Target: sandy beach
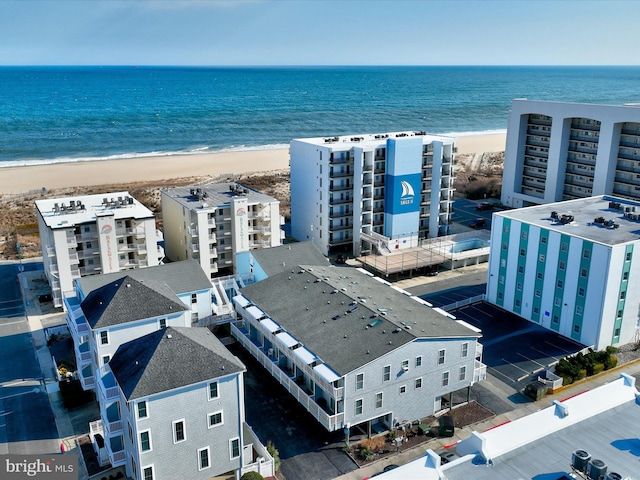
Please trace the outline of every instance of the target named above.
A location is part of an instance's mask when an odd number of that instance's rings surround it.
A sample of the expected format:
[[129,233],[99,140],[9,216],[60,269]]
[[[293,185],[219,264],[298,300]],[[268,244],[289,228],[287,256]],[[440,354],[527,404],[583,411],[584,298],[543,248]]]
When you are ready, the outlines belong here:
[[[229,174],[237,175],[260,171],[267,171],[285,169],[289,167],[289,149],[274,149],[250,151],[138,158],[115,160],[76,162],[31,166],[0,168],[0,194],[9,194],[22,193],[43,188],[50,189],[119,183],[161,180],[193,176],[207,176],[216,177]],[[463,136],[455,139],[459,154],[505,151],[506,133]]]

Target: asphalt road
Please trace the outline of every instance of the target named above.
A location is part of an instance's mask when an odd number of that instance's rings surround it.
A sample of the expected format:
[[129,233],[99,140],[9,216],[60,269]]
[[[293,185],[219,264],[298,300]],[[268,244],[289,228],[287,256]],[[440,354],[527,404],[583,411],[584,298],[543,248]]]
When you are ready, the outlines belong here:
[[[42,379],[42,373],[36,357],[28,322],[24,314],[24,309],[17,277],[19,264],[2,264],[0,270],[0,453],[20,454],[25,453],[53,453],[59,450],[57,430],[54,417]],[[23,267],[27,270],[35,270],[38,266],[33,263],[26,263]]]

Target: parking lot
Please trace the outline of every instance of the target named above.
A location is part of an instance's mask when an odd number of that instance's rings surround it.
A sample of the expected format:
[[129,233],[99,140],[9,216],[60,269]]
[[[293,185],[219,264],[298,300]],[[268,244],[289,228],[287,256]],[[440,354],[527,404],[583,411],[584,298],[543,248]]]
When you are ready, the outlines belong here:
[[564,356],[574,354],[583,349],[583,345],[507,312],[486,302],[479,302],[450,312],[458,318],[482,330],[483,360],[489,373],[509,386],[519,390],[527,383],[537,378],[538,373],[551,367]]

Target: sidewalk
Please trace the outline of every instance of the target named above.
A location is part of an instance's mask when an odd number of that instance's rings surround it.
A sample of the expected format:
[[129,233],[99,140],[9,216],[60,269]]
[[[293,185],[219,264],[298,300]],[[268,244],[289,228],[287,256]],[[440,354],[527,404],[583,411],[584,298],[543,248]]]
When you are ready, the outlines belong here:
[[489,381],[481,382],[484,386],[515,406],[514,410],[501,415],[497,415],[485,421],[466,427],[456,429],[455,437],[435,439],[397,454],[338,477],[333,480],[360,480],[382,471],[384,467],[390,464],[403,465],[424,456],[426,449],[438,450],[447,447],[454,448],[453,444],[470,436],[473,431],[482,432],[533,413],[552,405],[554,400],[562,400],[601,386],[619,378],[622,372],[632,376],[640,375],[640,359],[631,363],[620,366],[590,378],[562,388],[555,392],[536,402],[530,401],[519,404],[513,402],[507,397],[516,392],[507,387],[503,389]]
[[39,277],[45,274],[39,270],[23,272],[18,274],[25,310],[25,315],[28,321],[35,353],[43,375],[43,383],[46,389],[55,420],[61,449],[64,444],[64,452],[77,454],[79,459],[78,480],[87,480],[88,476],[79,447],[76,441],[76,436],[67,410],[64,406],[55,374],[56,369],[51,355],[47,346],[44,329],[57,324],[64,324],[65,320],[64,313],[59,311],[51,312],[43,312],[37,299],[37,290],[30,286]]

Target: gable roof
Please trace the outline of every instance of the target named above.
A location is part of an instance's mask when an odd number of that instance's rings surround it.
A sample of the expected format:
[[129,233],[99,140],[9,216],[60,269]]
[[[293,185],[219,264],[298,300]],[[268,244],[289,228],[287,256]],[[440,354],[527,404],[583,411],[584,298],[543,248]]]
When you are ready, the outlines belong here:
[[81,277],[77,281],[86,297],[92,291],[127,275],[157,290],[162,291],[162,287],[168,286],[176,295],[204,290],[213,288],[211,283],[196,260],[186,260],[185,261],[173,262],[161,265],[106,274]]
[[120,346],[108,365],[128,401],[198,383],[212,380],[232,374],[237,374],[246,370],[241,361],[229,352],[226,348],[206,327],[168,327],[131,341]]
[[349,267],[332,267],[306,266],[278,274],[241,289],[241,294],[331,367],[337,374],[344,375],[410,342],[420,339],[465,338],[476,338],[481,335],[460,323],[412,299],[390,286],[387,282],[383,283],[357,269]]
[[311,241],[304,241],[273,247],[261,249],[255,249],[250,252],[267,276],[271,276],[284,271],[288,271],[301,265],[314,265],[325,266],[329,265],[329,261]]
[[90,326],[94,329],[116,325],[138,320],[173,314],[187,310],[187,308],[167,286],[160,291],[152,288],[128,275],[111,282],[91,292],[81,304],[82,310]]

